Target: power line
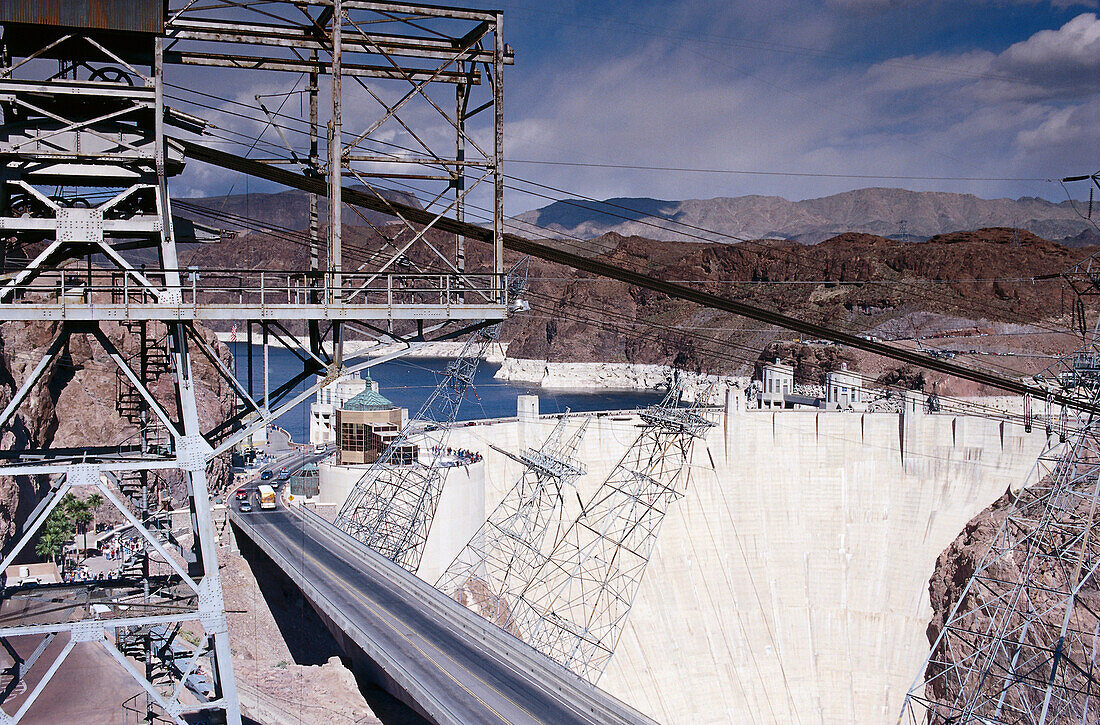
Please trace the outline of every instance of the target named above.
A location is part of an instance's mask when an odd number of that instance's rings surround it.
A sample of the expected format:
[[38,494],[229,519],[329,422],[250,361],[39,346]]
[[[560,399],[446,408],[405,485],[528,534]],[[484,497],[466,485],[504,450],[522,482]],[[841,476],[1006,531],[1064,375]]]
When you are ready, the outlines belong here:
[[506,163],[574,167],[599,168],[668,172],[766,176],[881,180],[920,181],[967,181],[990,182],[1056,182],[1055,178],[1037,177],[989,177],[967,176],[931,176],[884,174],[861,174],[830,172],[803,172],[708,168],[662,166],[600,162],[554,161],[514,158],[508,157]]
[[[539,187],[555,191],[559,193],[569,194],[567,191],[546,185],[519,179],[520,183],[527,183]],[[954,303],[957,308],[969,310],[978,305],[975,303],[970,303],[969,308],[958,303]],[[545,195],[534,192],[528,190],[520,189],[522,192],[538,196],[542,196],[545,198],[554,199],[554,197],[548,197]],[[1002,310],[998,310],[988,305],[983,305],[988,309],[1000,314],[1004,314]],[[599,202],[595,200],[589,200],[598,203],[613,207],[620,205],[611,204],[604,202]],[[743,240],[732,235],[724,235],[744,242],[749,240]],[[917,296],[922,296],[926,299],[929,299],[927,295],[922,295],[918,293]],[[909,286],[899,282],[898,287]],[[596,250],[597,254],[607,250]],[[704,230],[710,233],[715,233],[711,230]],[[1055,332],[1062,332],[1062,330],[1051,330]],[[566,201],[562,203],[572,203]],[[770,246],[767,250],[771,251]],[[692,225],[683,225],[687,227]],[[612,215],[615,216],[622,216],[620,215]],[[591,248],[588,251],[592,252]],[[589,242],[589,248],[591,245]],[[938,301],[943,302],[943,300]]]

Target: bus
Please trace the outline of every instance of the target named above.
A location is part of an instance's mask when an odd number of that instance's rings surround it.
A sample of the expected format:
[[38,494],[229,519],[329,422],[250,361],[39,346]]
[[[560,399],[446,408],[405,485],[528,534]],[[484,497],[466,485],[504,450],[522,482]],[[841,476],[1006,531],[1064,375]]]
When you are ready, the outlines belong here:
[[268,485],[258,485],[257,490],[259,496],[260,506],[260,510],[271,510],[276,508],[276,495],[274,489]]

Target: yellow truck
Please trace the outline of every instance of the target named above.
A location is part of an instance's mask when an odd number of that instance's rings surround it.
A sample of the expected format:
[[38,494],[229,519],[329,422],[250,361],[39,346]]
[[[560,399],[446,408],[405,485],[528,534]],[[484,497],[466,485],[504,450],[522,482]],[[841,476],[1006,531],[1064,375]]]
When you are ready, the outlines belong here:
[[276,508],[276,495],[274,489],[268,485],[258,485],[257,490],[259,500],[260,510],[272,510]]

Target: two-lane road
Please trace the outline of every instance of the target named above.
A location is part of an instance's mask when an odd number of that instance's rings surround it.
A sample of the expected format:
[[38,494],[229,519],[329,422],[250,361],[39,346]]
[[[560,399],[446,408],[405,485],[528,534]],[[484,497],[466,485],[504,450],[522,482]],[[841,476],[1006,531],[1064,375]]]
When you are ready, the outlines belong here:
[[[319,590],[328,603],[349,619],[378,649],[390,656],[419,687],[431,694],[446,709],[449,721],[463,723],[538,723],[557,724],[597,722],[572,701],[568,694],[580,686],[611,700],[609,696],[563,670],[564,677],[552,676],[553,684],[502,657],[485,655],[485,642],[475,642],[473,636],[453,628],[430,607],[409,600],[408,595],[376,571],[356,563],[355,556],[334,544],[331,532],[321,530],[319,526],[281,508],[276,510],[236,515],[251,537],[261,537],[294,568],[295,572]],[[646,721],[621,703],[616,704],[631,714],[621,722]],[[387,576],[410,576],[396,570]]]

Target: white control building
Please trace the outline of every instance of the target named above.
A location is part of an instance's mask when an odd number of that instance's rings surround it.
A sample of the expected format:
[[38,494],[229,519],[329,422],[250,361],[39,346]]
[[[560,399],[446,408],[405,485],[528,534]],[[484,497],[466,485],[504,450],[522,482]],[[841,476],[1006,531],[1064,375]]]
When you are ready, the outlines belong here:
[[336,442],[336,411],[357,395],[369,389],[378,392],[377,383],[369,378],[369,373],[366,379],[360,378],[357,373],[336,380],[317,391],[316,400],[310,407],[310,419],[309,442],[314,445],[328,445]]

